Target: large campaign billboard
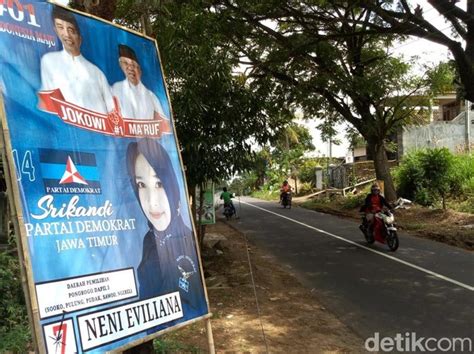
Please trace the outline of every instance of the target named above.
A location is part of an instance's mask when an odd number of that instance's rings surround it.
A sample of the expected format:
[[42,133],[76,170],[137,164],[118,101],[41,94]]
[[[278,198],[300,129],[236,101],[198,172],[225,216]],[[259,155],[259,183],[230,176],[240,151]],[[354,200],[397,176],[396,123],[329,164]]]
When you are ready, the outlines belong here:
[[6,136],[7,159],[12,167],[13,183],[27,271],[28,286],[36,336],[40,351],[49,353],[102,352],[115,349],[174,326],[207,317],[209,311],[203,278],[170,105],[155,41],[139,34],[51,3],[23,0],[0,0],[0,88],[3,105],[2,121]]

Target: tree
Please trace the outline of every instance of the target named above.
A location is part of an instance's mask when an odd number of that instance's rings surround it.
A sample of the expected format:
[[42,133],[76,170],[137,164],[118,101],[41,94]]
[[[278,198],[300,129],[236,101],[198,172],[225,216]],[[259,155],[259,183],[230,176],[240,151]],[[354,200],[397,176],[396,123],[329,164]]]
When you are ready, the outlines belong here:
[[70,0],[69,5],[74,8],[83,11],[110,21],[112,21],[114,18],[117,2],[117,0],[109,0],[105,1],[95,0]]
[[292,121],[277,132],[273,153],[274,160],[278,161],[279,168],[284,176],[290,175],[295,181],[295,192],[298,193],[298,187],[297,182],[300,166],[302,165],[304,153],[316,149],[312,143],[312,136],[307,128]]
[[226,33],[238,49],[241,61],[252,67],[251,76],[257,81],[271,76],[276,81],[282,96],[303,109],[306,116],[316,116],[321,106],[328,106],[358,130],[368,143],[368,148],[374,158],[376,177],[385,181],[386,195],[390,201],[397,197],[387,162],[386,141],[388,137],[411,118],[415,110],[408,100],[424,83],[408,76],[409,65],[396,58],[388,57],[384,49],[394,38],[390,36],[373,35],[369,32],[371,28],[370,21],[374,14],[372,10],[354,8],[352,2],[340,2],[336,5],[326,1],[278,1],[268,0],[257,4],[249,0],[217,0],[216,11],[222,16]]
[[451,35],[443,33],[441,29],[432,24],[424,15],[422,8],[418,5],[414,8],[408,4],[408,0],[362,0],[355,3],[355,7],[361,5],[375,14],[370,21],[369,29],[383,35],[388,33],[406,36],[411,35],[437,43],[447,47],[453,56],[464,93],[466,99],[474,101],[474,57],[474,1],[468,0],[466,10],[457,6],[458,0],[427,0],[436,10],[451,26]]

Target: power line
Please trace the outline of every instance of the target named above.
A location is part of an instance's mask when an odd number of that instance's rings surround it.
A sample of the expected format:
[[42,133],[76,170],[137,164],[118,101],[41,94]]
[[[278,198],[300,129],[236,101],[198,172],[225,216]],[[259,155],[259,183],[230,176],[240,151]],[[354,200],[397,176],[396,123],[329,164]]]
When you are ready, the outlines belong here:
[[[428,34],[422,37],[418,37],[415,39],[408,42],[406,42],[398,46],[391,48],[392,53],[387,54],[389,55],[394,54],[394,51],[403,47],[417,42],[418,41],[423,40],[430,36],[432,34]],[[448,26],[440,30],[441,32],[451,27],[451,25]]]
[[[405,46],[412,44],[420,40],[423,40],[432,35],[431,33],[427,33],[425,36],[419,37],[413,40],[406,43],[404,43],[391,49],[392,53],[388,53],[387,56],[394,54],[394,51]],[[456,6],[452,6],[454,7],[444,12],[439,12],[437,16],[435,18],[443,17],[452,11],[456,9]],[[447,26],[438,31],[442,32],[447,29],[452,27],[452,24]],[[402,35],[407,34],[407,32],[411,29],[408,29],[399,34]],[[427,11],[424,15],[436,9],[433,7]],[[429,21],[425,18],[424,17],[425,21]]]
[[[431,33],[427,33],[425,36],[419,37],[413,40],[392,48],[390,48],[390,52],[379,58],[380,59],[384,59],[388,58],[393,55],[394,55],[396,50],[406,46],[414,43],[418,41],[423,40],[427,38],[432,35]],[[454,7],[444,12],[443,13],[439,12],[436,18],[441,17],[443,17],[457,8]],[[363,64],[367,62],[369,62],[373,60],[373,58],[368,58],[370,59],[363,60],[359,62],[359,64]],[[398,34],[401,35],[405,35],[411,29],[406,29],[406,30]],[[440,31],[441,32],[451,27],[452,27],[452,25],[448,25],[448,26],[438,31]],[[436,8],[433,8],[428,11],[425,14],[435,9]],[[400,24],[401,26],[401,22],[398,26],[399,28]],[[395,26],[393,27],[396,28],[397,26]]]

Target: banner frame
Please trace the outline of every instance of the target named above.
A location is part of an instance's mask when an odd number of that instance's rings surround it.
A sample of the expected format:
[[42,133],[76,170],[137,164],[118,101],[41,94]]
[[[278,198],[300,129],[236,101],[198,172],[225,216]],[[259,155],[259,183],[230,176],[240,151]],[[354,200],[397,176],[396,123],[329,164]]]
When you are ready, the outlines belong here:
[[[28,250],[28,245],[19,187],[16,178],[16,167],[13,158],[13,151],[3,97],[3,93],[0,90],[0,127],[2,131],[0,135],[0,145],[7,188],[7,195],[11,211],[11,220],[14,226],[17,243],[20,266],[22,287],[24,292],[29,320],[32,331],[32,337],[36,352],[46,353],[46,345],[42,331],[38,302],[34,282],[32,265]],[[200,247],[197,236],[197,231],[189,200],[187,204],[191,222],[193,236],[195,243],[204,295],[208,310],[207,314],[195,318],[164,329],[130,342],[106,353],[120,353],[125,350],[155,339],[168,332],[205,320],[210,354],[215,353],[211,322],[211,314],[208,293],[205,281]],[[174,135],[180,166],[181,177],[184,182],[185,196],[188,197],[189,193],[179,141],[174,122],[174,113],[170,97],[157,40],[139,31],[120,25],[90,14],[57,3],[53,0],[47,0],[46,2],[82,16],[96,20],[146,39],[154,43],[160,66],[164,87],[169,106],[172,130]]]
[[11,220],[13,224],[18,251],[22,286],[25,294],[25,298],[29,320],[32,331],[32,338],[36,349],[40,352],[45,346],[41,332],[41,327],[39,319],[39,310],[37,302],[36,293],[33,285],[34,283],[29,254],[27,250],[27,245],[26,230],[24,225],[23,212],[21,206],[20,194],[18,184],[15,177],[15,163],[12,158],[13,152],[4,104],[3,94],[0,90],[0,125],[2,132],[1,136],[2,154],[2,158],[5,178],[7,186],[7,197],[11,212]]

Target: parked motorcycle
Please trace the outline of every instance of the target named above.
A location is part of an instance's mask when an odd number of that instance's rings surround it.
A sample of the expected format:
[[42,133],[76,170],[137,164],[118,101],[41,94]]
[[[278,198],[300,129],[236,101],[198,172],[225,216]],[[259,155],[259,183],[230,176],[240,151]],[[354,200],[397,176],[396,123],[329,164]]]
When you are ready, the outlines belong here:
[[289,210],[290,208],[291,210],[292,198],[291,192],[284,192],[282,198],[281,204],[285,209],[288,205]]

